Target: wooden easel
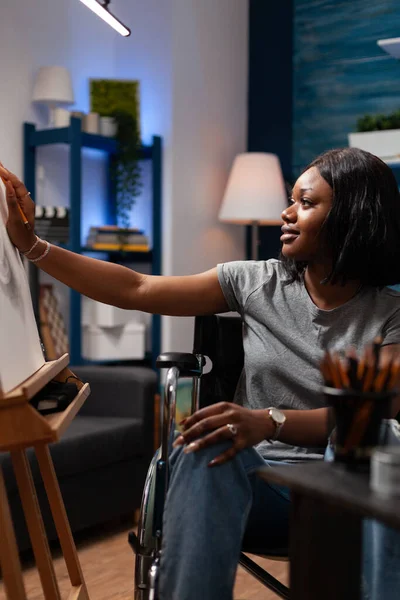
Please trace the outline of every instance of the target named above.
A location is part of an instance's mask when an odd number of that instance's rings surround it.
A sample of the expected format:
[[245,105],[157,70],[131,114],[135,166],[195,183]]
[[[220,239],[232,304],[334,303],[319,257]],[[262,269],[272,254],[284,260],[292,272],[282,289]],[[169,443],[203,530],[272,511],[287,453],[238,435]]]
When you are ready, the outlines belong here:
[[[54,468],[48,446],[52,442],[58,441],[90,393],[89,385],[75,380],[80,392],[64,412],[42,416],[28,401],[51,380],[64,381],[73,374],[67,367],[69,360],[68,353],[60,358],[44,364],[41,368],[22,384],[7,394],[2,394],[0,388],[0,451],[10,451],[19,492],[44,595],[44,600],[61,600],[58,584],[34,484],[29,462],[26,455],[26,448],[33,446],[37,459],[72,587],[68,600],[89,600],[88,594]],[[26,596],[16,540],[13,526],[2,472],[0,467],[0,563],[6,593],[8,600],[26,600]]]

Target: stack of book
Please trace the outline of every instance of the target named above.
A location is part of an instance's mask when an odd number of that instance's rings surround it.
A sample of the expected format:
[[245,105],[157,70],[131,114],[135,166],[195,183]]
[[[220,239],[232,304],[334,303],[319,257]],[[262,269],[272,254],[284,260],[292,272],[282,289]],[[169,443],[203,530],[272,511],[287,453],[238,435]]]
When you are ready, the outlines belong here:
[[121,228],[117,226],[101,226],[90,228],[87,240],[87,246],[96,250],[102,250],[106,251],[115,250],[137,252],[146,252],[150,250],[149,239],[141,230],[133,228]]

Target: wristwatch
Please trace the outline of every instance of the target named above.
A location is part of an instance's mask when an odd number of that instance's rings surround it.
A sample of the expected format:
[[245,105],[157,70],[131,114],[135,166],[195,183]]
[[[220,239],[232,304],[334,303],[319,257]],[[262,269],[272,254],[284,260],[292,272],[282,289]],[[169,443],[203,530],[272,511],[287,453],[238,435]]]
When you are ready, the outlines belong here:
[[275,431],[273,435],[267,440],[271,442],[278,439],[280,432],[286,420],[286,417],[284,413],[278,409],[274,407],[270,407],[266,410],[268,415],[273,422],[275,426]]

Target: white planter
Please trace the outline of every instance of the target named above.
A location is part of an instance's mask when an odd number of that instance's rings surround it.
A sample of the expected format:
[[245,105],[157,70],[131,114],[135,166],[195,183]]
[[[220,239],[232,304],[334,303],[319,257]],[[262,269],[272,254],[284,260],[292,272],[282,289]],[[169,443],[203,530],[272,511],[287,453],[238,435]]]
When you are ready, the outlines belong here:
[[144,358],[145,354],[145,325],[138,323],[131,323],[122,327],[104,328],[91,326],[83,327],[82,334],[82,355],[85,359],[92,360],[139,360]]
[[100,121],[99,126],[100,134],[107,137],[115,137],[115,136],[117,132],[117,124],[115,119],[111,117],[100,117]]
[[356,147],[369,152],[379,157],[386,162],[400,162],[400,129],[394,129],[392,130],[387,130],[367,132],[352,133],[348,135],[349,146]]
[[140,323],[144,322],[143,315],[140,311],[127,310],[104,304],[93,300],[86,297],[82,297],[82,320],[81,322],[83,326],[112,327],[116,327],[123,326],[131,322]]

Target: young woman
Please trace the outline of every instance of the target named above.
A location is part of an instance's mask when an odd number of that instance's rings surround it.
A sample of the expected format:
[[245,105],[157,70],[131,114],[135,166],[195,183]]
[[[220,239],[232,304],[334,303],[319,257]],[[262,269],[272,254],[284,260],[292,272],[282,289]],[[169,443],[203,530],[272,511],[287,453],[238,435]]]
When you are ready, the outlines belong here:
[[[165,513],[163,558],[160,583],[162,600],[231,600],[237,562],[242,542],[248,549],[275,549],[287,546],[289,498],[287,490],[263,482],[253,474],[260,465],[321,459],[327,442],[327,410],[321,391],[322,378],[318,367],[325,349],[353,347],[360,352],[379,333],[383,335],[382,355],[384,359],[400,351],[400,295],[385,286],[400,282],[400,195],[391,169],[376,157],[353,147],[326,152],[309,165],[296,182],[289,207],[282,214],[282,260],[228,262],[199,275],[176,277],[142,275],[124,267],[81,256],[52,246],[34,236],[34,208],[24,184],[2,166],[0,173],[6,185],[9,211],[8,232],[13,242],[28,259],[61,282],[96,300],[124,308],[168,315],[193,315],[218,313],[234,310],[240,313],[244,324],[245,365],[234,400],[204,408],[186,420],[171,460],[171,477]],[[29,220],[31,232],[22,223],[18,202]],[[400,401],[393,402],[393,416],[400,410]]]

